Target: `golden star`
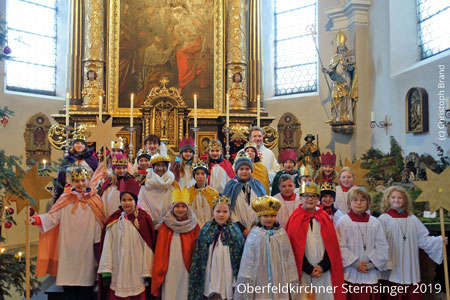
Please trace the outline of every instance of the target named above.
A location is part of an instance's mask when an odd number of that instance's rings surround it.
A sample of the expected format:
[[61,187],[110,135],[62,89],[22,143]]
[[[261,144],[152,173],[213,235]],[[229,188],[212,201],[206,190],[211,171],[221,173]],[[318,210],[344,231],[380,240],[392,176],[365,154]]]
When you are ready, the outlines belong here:
[[23,208],[29,205],[39,212],[39,200],[44,199],[48,199],[52,197],[52,195],[50,191],[45,188],[52,180],[52,176],[38,176],[38,167],[36,163],[28,170],[23,172],[23,176],[21,179],[21,183],[27,193],[34,199],[34,203],[33,203],[27,199],[21,199],[18,195],[14,195],[10,193],[7,194],[7,198],[11,201],[15,201],[16,205],[17,215],[21,212]]
[[122,128],[123,127],[113,127],[112,125],[113,117],[109,118],[104,124],[97,116],[97,122],[95,127],[91,129],[91,136],[87,140],[87,142],[95,142],[97,149],[99,149],[104,146],[109,146],[112,141],[117,141],[118,139],[117,135]]
[[450,167],[448,167],[440,174],[435,173],[432,171],[426,168],[427,181],[415,181],[414,184],[422,190],[422,192],[415,202],[429,202],[430,210],[430,214],[436,211],[442,207],[448,211],[450,211]]
[[[345,157],[344,166],[345,167],[349,167],[352,171],[354,173],[354,177],[353,184],[357,186],[368,186],[368,185],[367,181],[363,178],[371,171],[367,169],[363,169],[361,166],[361,159],[358,159],[356,162],[352,163],[346,158]],[[336,166],[336,170],[338,174],[342,169],[344,167]]]

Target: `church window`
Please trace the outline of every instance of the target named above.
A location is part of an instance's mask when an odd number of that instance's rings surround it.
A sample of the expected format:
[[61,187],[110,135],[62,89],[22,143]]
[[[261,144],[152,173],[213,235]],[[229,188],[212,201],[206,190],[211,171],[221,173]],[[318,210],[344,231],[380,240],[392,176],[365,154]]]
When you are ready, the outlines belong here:
[[418,0],[417,3],[419,34],[419,43],[421,50],[421,57],[424,59],[440,53],[449,49],[450,49],[450,28],[449,24],[450,16],[450,2],[447,0]]
[[308,28],[317,28],[316,16],[317,6],[316,0],[293,1],[291,0],[275,0],[274,18],[275,28],[275,64],[275,95],[279,96],[283,95],[313,92],[317,90],[317,79],[318,75],[317,66],[317,55],[314,42]]
[[56,95],[56,46],[57,30],[56,26],[57,6],[57,0],[8,0],[6,14],[8,29],[7,37],[9,46],[12,50],[10,57],[6,62],[6,89],[12,91],[49,95]]

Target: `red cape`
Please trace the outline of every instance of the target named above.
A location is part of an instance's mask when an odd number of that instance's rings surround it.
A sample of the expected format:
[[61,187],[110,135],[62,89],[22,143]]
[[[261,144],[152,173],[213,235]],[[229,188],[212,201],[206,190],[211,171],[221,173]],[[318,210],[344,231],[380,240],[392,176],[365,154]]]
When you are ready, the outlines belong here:
[[344,278],[342,259],[339,245],[333,222],[320,205],[319,209],[312,213],[299,206],[292,214],[287,223],[285,228],[290,240],[293,250],[299,275],[299,280],[301,279],[303,258],[304,258],[305,252],[307,233],[311,218],[315,218],[321,225],[321,233],[326,251],[327,251],[331,264],[331,278],[333,286],[336,287],[334,295],[334,299],[338,300],[347,298],[343,290]]
[[[140,229],[136,228],[144,241],[151,248],[153,252],[155,251],[156,235],[153,229],[152,220],[149,214],[140,208],[138,208],[138,214],[137,218]],[[106,225],[102,232],[101,241],[98,254],[99,260],[101,257],[104,240],[107,228],[117,222],[123,210],[118,209],[107,219]],[[101,274],[99,274],[98,281],[98,299],[106,299],[107,295],[108,288],[103,287]],[[134,224],[135,218],[134,214],[127,215],[128,220]]]
[[[173,235],[173,230],[163,223],[158,230],[158,237],[156,245],[156,249],[154,255],[152,274],[151,290],[151,294],[155,296],[160,296],[160,288],[164,282],[166,273],[167,273],[169,261],[170,247]],[[200,230],[199,226],[197,224],[194,229],[189,232],[180,234],[182,253],[184,263],[187,271],[189,272],[191,263],[191,260],[196,240]]]

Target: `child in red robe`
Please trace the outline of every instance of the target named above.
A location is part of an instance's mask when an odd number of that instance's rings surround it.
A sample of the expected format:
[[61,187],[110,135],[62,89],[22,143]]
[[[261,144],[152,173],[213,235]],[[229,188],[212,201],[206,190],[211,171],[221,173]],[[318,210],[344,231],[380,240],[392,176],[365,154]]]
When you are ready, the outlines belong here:
[[200,230],[195,213],[189,206],[190,195],[186,188],[182,190],[174,190],[172,193],[171,209],[163,219],[163,223],[158,230],[158,236],[152,275],[152,282],[151,291],[154,296],[162,296],[162,300],[187,300],[188,292],[189,274],[192,255],[196,240]]

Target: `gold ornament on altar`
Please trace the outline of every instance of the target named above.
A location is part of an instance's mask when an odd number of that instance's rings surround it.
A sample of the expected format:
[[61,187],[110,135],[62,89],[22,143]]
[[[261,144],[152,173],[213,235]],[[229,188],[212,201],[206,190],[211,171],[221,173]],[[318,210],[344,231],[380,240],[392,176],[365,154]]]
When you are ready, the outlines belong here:
[[5,196],[10,201],[16,202],[17,215],[28,205],[32,207],[37,211],[39,211],[39,200],[45,199],[49,199],[52,197],[52,193],[45,188],[52,180],[52,176],[38,176],[38,165],[34,164],[29,170],[23,172],[23,176],[21,179],[21,183],[25,190],[35,201],[35,203],[29,203],[27,199],[23,199],[16,195],[9,193]]
[[229,82],[230,84],[229,94],[230,96],[230,103],[231,109],[247,109],[247,94],[245,91],[246,82],[245,78],[243,74],[244,70],[239,66],[235,66],[230,74]]
[[450,186],[449,182],[450,174],[450,167],[448,167],[440,174],[435,173],[432,171],[426,168],[427,181],[414,181],[413,183],[422,190],[422,192],[415,202],[429,202],[430,209],[430,213],[434,212],[441,208],[443,208],[448,211],[450,211]]
[[97,72],[93,69],[89,69],[87,72],[87,79],[82,90],[83,103],[82,107],[87,108],[94,108],[98,109],[99,105],[99,98],[106,96],[100,81],[97,80]]
[[[345,158],[344,163],[344,167],[349,167],[353,173],[354,175],[353,184],[357,186],[368,186],[368,184],[364,177],[370,172],[370,170],[362,168],[361,165],[361,159],[359,159],[353,163],[351,163],[349,159]],[[339,166],[334,167],[336,168],[337,173],[340,173],[343,167]]]

